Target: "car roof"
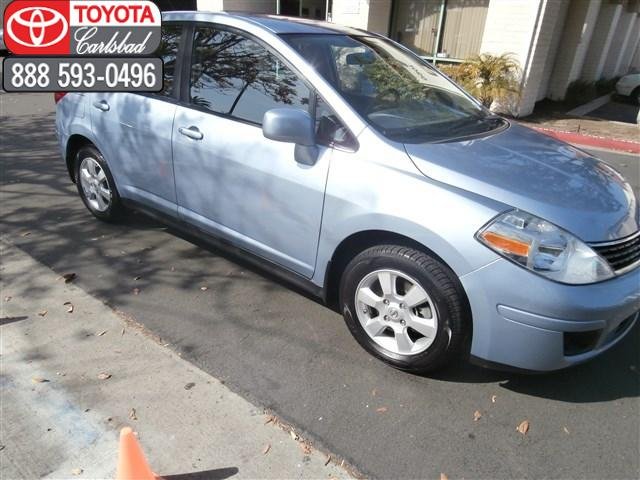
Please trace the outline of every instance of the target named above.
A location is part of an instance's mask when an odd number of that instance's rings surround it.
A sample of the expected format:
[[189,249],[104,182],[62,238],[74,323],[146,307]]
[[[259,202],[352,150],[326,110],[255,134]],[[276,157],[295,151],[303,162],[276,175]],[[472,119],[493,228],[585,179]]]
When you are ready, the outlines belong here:
[[359,35],[367,34],[366,31],[349,27],[342,26],[328,22],[276,15],[251,14],[243,12],[225,11],[211,12],[199,10],[197,11],[172,11],[163,13],[163,18],[169,20],[196,20],[200,21],[205,17],[210,16],[209,20],[213,22],[222,20],[226,17],[244,21],[262,28],[276,34],[336,34]]

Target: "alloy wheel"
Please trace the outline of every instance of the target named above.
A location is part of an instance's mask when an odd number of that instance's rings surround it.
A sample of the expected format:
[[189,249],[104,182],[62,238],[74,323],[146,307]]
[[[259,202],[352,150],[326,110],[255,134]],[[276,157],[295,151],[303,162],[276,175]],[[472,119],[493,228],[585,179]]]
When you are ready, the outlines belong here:
[[99,212],[104,212],[109,208],[112,198],[112,193],[104,170],[95,158],[87,157],[81,161],[79,172],[80,181],[86,200],[93,209]]
[[438,315],[434,304],[425,289],[415,280],[403,273],[395,270],[384,269],[371,272],[362,279],[357,288],[355,302],[358,320],[369,337],[380,346],[394,354],[407,355],[415,355],[428,349],[435,339],[438,327]]

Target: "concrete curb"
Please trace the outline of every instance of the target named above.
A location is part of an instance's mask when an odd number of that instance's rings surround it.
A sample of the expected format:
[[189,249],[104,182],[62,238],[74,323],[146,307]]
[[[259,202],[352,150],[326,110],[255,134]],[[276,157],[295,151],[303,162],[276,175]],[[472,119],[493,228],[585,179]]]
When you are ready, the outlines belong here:
[[562,131],[541,127],[531,127],[536,130],[552,137],[563,141],[572,144],[587,146],[636,154],[640,154],[640,143],[626,140],[621,140],[587,135],[571,132]]

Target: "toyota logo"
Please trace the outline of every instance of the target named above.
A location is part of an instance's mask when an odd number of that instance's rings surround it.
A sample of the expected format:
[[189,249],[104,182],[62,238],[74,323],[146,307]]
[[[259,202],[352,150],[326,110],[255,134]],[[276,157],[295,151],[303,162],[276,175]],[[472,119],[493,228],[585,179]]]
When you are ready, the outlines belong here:
[[47,7],[35,6],[24,8],[13,13],[7,21],[6,26],[8,35],[12,40],[21,45],[28,47],[38,47],[42,48],[54,45],[62,40],[67,33],[69,26],[65,17],[58,11]]

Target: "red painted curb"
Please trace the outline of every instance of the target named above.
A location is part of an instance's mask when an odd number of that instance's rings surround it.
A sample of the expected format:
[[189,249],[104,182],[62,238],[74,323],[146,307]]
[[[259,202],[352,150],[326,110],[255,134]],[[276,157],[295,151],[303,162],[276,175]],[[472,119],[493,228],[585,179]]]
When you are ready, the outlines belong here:
[[640,143],[631,141],[612,139],[602,137],[598,137],[569,132],[562,131],[539,127],[532,127],[536,130],[555,138],[571,144],[575,144],[600,148],[640,154]]

